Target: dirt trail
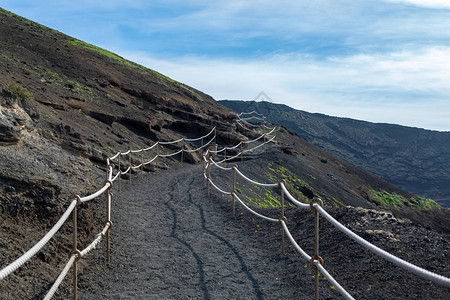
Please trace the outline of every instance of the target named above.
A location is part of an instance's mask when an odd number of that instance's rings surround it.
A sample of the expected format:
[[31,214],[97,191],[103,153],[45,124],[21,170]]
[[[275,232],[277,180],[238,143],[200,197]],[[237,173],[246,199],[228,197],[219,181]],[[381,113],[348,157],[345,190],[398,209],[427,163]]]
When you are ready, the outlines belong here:
[[111,263],[105,267],[100,257],[105,252],[96,250],[91,266],[85,262],[81,265],[79,299],[86,299],[258,299],[313,297],[313,290],[310,281],[302,288],[300,278],[311,278],[310,272],[296,268],[294,276],[286,271],[293,267],[292,261],[297,259],[292,256],[282,256],[278,244],[267,244],[267,235],[274,236],[279,233],[278,224],[261,224],[261,231],[254,231],[251,227],[251,216],[239,213],[240,218],[232,219],[228,199],[217,196],[206,197],[206,192],[202,187],[201,166],[188,166],[181,168],[158,172],[134,181],[131,186],[124,184],[121,192],[115,192],[113,199],[113,219]]

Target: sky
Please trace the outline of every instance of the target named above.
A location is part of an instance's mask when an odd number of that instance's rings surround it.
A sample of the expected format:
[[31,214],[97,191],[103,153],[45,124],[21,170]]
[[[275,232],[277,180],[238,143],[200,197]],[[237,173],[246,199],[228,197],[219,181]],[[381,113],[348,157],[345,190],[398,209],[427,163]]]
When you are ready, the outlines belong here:
[[0,7],[84,41],[102,47],[209,94],[215,99],[252,100],[263,91],[275,103],[282,103],[301,110],[382,123],[389,123],[450,132],[450,0],[444,0],[258,0],[201,1],[197,0],[83,0],[79,1],[67,0],[0,0]]

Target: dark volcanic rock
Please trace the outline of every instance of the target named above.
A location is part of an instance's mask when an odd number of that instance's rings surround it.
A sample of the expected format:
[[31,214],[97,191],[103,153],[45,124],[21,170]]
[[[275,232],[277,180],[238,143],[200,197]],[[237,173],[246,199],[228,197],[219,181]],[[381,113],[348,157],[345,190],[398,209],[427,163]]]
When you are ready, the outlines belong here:
[[0,142],[17,143],[20,139],[20,129],[13,125],[11,121],[6,119],[0,119]]

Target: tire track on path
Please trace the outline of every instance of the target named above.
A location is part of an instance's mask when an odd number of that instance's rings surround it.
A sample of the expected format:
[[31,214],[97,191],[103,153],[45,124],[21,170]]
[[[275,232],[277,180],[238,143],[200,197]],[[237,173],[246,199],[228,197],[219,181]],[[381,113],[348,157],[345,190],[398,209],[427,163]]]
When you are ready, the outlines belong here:
[[208,289],[205,282],[205,274],[202,261],[200,257],[190,244],[181,238],[176,234],[177,226],[177,215],[174,208],[169,203],[174,200],[174,192],[177,186],[177,185],[169,183],[170,189],[169,196],[170,196],[169,200],[165,202],[166,208],[172,213],[173,222],[171,231],[170,236],[186,247],[190,252],[195,259],[197,263],[199,275],[199,284],[203,293],[203,299],[211,299]]
[[255,234],[248,226],[256,226],[244,216],[238,219],[232,219],[229,213],[228,198],[223,198],[216,195],[206,196],[206,192],[202,187],[201,166],[189,166],[161,171],[134,180],[132,185],[123,185],[121,193],[116,192],[113,198],[112,220],[114,225],[111,235],[111,262],[107,265],[104,260],[104,251],[93,251],[92,264],[82,263],[80,268],[79,299],[264,299],[283,298],[290,299],[298,293],[296,278],[288,279],[286,271],[292,262],[279,254],[279,249],[267,244],[268,238],[276,238],[274,230]]
[[209,234],[224,243],[233,253],[238,260],[241,266],[242,270],[246,275],[252,284],[253,289],[257,299],[263,299],[262,293],[260,287],[258,283],[249,271],[249,270],[244,260],[235,247],[228,241],[226,239],[207,228],[206,223],[203,207],[195,203],[192,198],[192,189],[193,183],[196,178],[192,178],[191,182],[189,183],[188,188],[189,202],[191,203],[199,209],[200,213],[202,228],[204,230]]

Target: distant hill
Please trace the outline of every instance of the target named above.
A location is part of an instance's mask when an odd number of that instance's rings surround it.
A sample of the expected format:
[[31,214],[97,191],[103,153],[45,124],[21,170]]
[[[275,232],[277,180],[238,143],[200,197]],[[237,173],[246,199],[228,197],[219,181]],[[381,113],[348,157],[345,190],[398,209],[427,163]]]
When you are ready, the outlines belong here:
[[220,103],[238,112],[246,112],[254,110],[265,115],[268,122],[279,124],[293,131],[310,142],[343,159],[392,183],[414,194],[439,199],[450,198],[450,132],[441,132],[390,124],[373,123],[346,118],[335,117],[297,110],[285,105],[266,102],[224,100]]

